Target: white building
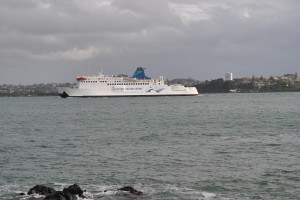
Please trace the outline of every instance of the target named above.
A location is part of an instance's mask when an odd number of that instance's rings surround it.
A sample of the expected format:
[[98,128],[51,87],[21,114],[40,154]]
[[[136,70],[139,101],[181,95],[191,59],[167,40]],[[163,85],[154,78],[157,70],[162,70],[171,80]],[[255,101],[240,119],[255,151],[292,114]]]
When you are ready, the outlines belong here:
[[225,75],[225,81],[232,81],[233,79],[233,74],[231,72],[227,72]]

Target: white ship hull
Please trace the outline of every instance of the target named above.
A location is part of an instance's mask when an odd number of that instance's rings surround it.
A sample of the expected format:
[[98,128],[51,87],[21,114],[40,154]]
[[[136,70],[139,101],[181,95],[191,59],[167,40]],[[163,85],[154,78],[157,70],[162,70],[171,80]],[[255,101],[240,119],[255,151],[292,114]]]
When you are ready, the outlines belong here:
[[170,86],[165,86],[153,88],[154,87],[116,87],[112,86],[112,87],[90,88],[64,87],[58,88],[58,90],[61,96],[72,97],[112,97],[131,96],[191,96],[198,95],[198,90],[194,87],[186,87],[174,85]]
[[144,74],[144,68],[139,67],[137,69],[132,77],[122,76],[123,77],[115,76],[108,76],[101,74],[94,76],[77,76],[77,85],[73,87],[61,87],[57,89],[61,97],[110,97],[133,96],[191,96],[199,94],[195,87],[186,87],[182,85],[177,84],[173,85],[166,85],[162,76],[158,79],[152,79],[148,77]]

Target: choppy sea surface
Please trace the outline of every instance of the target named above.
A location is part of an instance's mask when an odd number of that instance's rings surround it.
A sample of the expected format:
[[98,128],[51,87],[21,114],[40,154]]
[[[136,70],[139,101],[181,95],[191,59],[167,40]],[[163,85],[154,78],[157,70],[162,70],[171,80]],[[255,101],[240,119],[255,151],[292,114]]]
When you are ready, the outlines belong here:
[[[190,199],[204,200],[209,199],[300,199],[300,93],[266,93],[262,94],[210,94],[191,97],[175,97],[87,98],[33,97],[0,97],[0,200],[42,198],[38,196],[19,196],[20,191],[26,193],[33,185],[42,184],[60,190],[69,185],[76,183],[86,190],[85,195],[88,199],[153,199],[157,200]],[[127,194],[120,194],[113,190],[129,184],[145,194],[138,196]]]

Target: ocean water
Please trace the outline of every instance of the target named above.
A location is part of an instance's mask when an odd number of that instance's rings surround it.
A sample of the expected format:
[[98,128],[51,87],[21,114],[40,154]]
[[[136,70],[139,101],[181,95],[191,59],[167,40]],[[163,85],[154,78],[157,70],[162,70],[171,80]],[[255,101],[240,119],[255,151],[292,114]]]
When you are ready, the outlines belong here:
[[[202,200],[207,199],[300,199],[300,93],[266,93],[262,94],[211,94],[188,97],[74,98],[63,99],[59,97],[0,97],[0,199],[41,199],[43,196],[18,196],[20,192],[26,192],[35,185],[42,184],[61,190],[66,186],[76,183],[86,190],[87,199],[153,199],[157,200],[190,199]],[[116,189],[129,184],[145,194],[139,196],[117,192]]]

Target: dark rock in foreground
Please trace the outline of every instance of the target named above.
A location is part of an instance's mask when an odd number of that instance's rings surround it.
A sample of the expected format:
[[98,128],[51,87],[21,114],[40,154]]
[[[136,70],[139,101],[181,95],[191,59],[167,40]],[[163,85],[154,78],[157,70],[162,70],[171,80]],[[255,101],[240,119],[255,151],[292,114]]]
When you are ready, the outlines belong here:
[[72,185],[67,188],[65,188],[63,189],[63,193],[68,194],[68,193],[71,194],[78,195],[79,197],[83,197],[83,190],[76,184],[74,184]]
[[47,196],[43,199],[46,200],[77,200],[77,195],[82,198],[85,198],[83,194],[83,190],[76,184],[74,184],[65,189],[64,187],[63,191],[57,191],[52,188],[45,186],[41,185],[37,185],[29,190],[28,195],[36,193],[35,194],[45,195]]
[[73,200],[73,198],[71,199],[68,197],[67,199],[66,197],[63,193],[62,191],[56,191],[55,193],[48,195],[43,199],[46,200],[68,200],[66,199],[71,200]]
[[138,195],[142,195],[143,193],[143,192],[136,190],[132,187],[130,186],[127,186],[123,187],[117,190],[126,191],[127,191],[131,193],[132,194]]
[[37,185],[35,186],[29,190],[27,194],[29,195],[31,194],[35,194],[33,193],[43,195],[48,195],[56,192],[56,190],[50,187],[45,186],[41,185]]

